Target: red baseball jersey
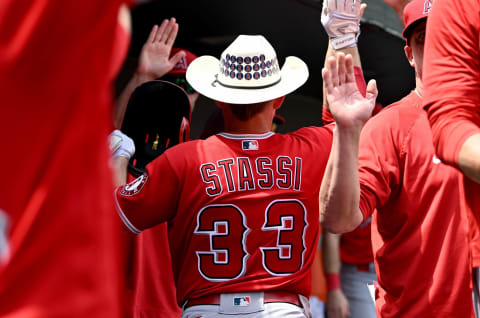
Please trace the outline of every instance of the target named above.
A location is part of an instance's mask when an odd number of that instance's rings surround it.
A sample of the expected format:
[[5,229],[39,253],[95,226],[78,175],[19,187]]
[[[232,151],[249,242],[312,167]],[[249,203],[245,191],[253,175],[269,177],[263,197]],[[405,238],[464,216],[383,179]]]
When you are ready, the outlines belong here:
[[0,317],[20,317],[120,317],[121,285],[119,233],[120,222],[115,214],[112,177],[108,164],[109,156],[107,137],[110,130],[113,101],[111,87],[114,73],[120,68],[118,55],[125,57],[127,46],[121,47],[117,19],[120,0],[90,1],[17,0],[0,2],[0,82],[2,101],[0,112],[1,185],[0,192]]
[[293,133],[283,135],[271,133],[242,135],[222,133],[203,140],[190,141],[171,148],[147,166],[148,174],[117,190],[117,197],[121,218],[135,234],[168,220],[170,248],[177,291],[177,301],[181,305],[186,299],[227,292],[266,290],[284,290],[309,296],[311,288],[311,266],[316,252],[319,229],[318,195],[332,140],[332,131],[330,127],[307,127]]
[[135,273],[134,278],[134,290],[133,313],[133,318],[160,318],[164,317],[175,318],[180,318],[182,312],[176,301],[176,291],[168,242],[167,224],[163,223],[147,231],[141,233],[136,237],[134,269]]
[[376,301],[377,314],[382,317],[468,317],[472,314],[471,279],[467,213],[461,191],[462,175],[454,168],[444,164],[436,157],[431,140],[432,136],[427,116],[422,108],[422,99],[413,91],[400,101],[390,106],[368,121],[361,134],[359,157],[359,176],[361,188],[360,208],[366,219],[372,215],[372,241],[379,285],[379,297]]
[[462,145],[467,138],[476,133],[480,133],[480,23],[480,4],[478,0],[437,0],[434,4],[427,25],[427,36],[425,49],[424,76],[425,95],[424,102],[431,123],[436,150],[441,159],[450,164],[457,165],[458,154]]
[[[427,111],[432,128],[435,147],[439,157],[446,162],[456,166],[459,152],[465,140],[474,134],[480,133],[480,14],[480,4],[478,0],[436,0],[426,26],[428,35],[426,39],[423,78],[425,89],[424,106]],[[480,222],[480,186],[468,178],[464,181],[467,201],[470,209],[474,214],[477,224],[472,224],[472,231],[476,231]],[[478,267],[480,263],[480,250],[478,233],[473,232],[472,237],[473,265]]]
[[368,217],[362,224],[353,231],[346,233],[342,234],[340,241],[340,257],[341,261],[350,264],[358,265],[361,264],[366,264],[370,263],[374,261],[371,239],[371,217]]

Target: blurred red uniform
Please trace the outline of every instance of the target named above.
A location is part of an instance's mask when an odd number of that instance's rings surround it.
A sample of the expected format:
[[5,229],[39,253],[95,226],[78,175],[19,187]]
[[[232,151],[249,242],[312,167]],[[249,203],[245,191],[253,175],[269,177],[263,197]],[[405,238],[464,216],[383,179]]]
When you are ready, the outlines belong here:
[[119,223],[114,211],[112,176],[108,165],[109,153],[106,142],[110,127],[113,102],[111,85],[126,53],[129,39],[117,22],[121,0],[71,2],[67,1],[32,1],[17,0],[0,2],[0,84],[2,90],[2,106],[0,111],[1,157],[0,220],[0,317],[120,317],[120,268]]

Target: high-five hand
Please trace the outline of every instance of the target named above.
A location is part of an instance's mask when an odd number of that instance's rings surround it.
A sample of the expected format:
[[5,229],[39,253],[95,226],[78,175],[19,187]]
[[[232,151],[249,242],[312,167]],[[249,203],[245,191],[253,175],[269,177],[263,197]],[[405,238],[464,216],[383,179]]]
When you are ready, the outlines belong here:
[[332,56],[327,60],[327,67],[322,70],[322,76],[325,86],[327,100],[333,117],[337,125],[346,128],[359,128],[361,129],[370,116],[375,105],[375,101],[378,93],[375,80],[371,80],[367,86],[366,97],[363,97],[358,90],[355,80],[352,56],[350,55],[345,56],[343,53],[339,53],[336,58]]
[[155,79],[161,77],[169,72],[180,60],[185,55],[184,51],[180,51],[170,58],[171,49],[177,36],[179,26],[178,25],[174,17],[169,20],[165,19],[159,27],[156,25],[152,28],[151,32],[141,51],[137,72]]

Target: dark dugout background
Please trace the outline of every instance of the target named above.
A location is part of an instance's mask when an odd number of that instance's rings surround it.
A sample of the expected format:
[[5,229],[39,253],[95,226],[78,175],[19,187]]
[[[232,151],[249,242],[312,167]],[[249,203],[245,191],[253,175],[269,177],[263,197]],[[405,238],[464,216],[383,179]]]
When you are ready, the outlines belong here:
[[[156,1],[140,4],[132,10],[132,41],[128,57],[117,81],[117,91],[122,89],[135,69],[140,50],[154,24],[160,24],[164,18],[175,17],[180,27],[175,46],[189,50],[197,55],[212,55],[219,58],[222,52],[238,34],[262,34],[267,38],[276,50],[281,66],[286,57],[291,55],[299,57],[307,63],[310,73],[309,79],[305,85],[287,97],[284,104],[277,112],[287,120],[280,128],[278,132],[289,132],[304,126],[321,125],[322,97],[322,85],[321,72],[328,43],[328,38],[320,22],[321,2],[316,0],[248,0],[236,1],[214,0],[202,0],[198,1]],[[378,101],[385,106],[405,96],[415,85],[413,69],[409,65],[404,53],[404,41],[401,37],[402,27],[394,10],[379,0],[363,0],[368,6],[362,21],[359,49],[366,81],[372,78],[376,78],[379,89]],[[192,138],[198,137],[207,119],[215,108],[214,102],[201,96],[192,115]]]

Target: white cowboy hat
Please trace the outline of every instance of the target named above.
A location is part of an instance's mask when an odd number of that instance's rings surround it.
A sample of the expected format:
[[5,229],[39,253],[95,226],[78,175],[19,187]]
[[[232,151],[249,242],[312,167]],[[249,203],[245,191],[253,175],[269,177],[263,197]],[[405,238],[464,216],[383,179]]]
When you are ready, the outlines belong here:
[[187,69],[186,78],[189,84],[199,93],[214,100],[234,104],[251,104],[271,100],[289,94],[305,83],[308,78],[308,67],[301,59],[291,56],[287,58],[282,68],[280,69],[275,51],[269,42],[262,35],[239,35],[222,54],[220,61],[212,56],[201,56],[194,60]]

